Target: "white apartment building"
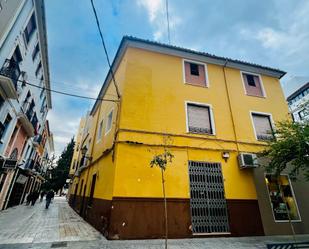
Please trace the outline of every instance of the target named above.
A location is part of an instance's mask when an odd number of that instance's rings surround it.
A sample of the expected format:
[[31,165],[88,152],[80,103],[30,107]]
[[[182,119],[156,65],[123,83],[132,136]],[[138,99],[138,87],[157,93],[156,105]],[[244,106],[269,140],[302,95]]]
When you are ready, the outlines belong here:
[[306,120],[308,120],[309,122],[309,82],[308,82],[298,89],[287,98],[288,103],[289,105],[290,111],[294,121],[298,122],[302,122]]
[[[47,42],[44,0],[0,0],[0,210],[12,206],[22,203],[29,192],[39,189],[43,179],[42,174],[44,171],[42,166],[45,150],[53,147],[53,145],[44,148],[47,143],[43,143],[43,135],[46,125],[46,118],[48,111],[52,106],[50,92],[43,88],[50,88]],[[51,151],[46,153],[50,155]]]

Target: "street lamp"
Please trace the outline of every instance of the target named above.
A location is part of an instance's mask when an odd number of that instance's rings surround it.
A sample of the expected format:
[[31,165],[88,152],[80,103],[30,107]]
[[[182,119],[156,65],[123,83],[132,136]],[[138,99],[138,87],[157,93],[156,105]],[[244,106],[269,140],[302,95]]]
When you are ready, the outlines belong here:
[[88,149],[85,145],[83,148],[82,146],[81,152],[82,156],[90,161],[92,160],[92,157],[91,156],[87,156],[86,154],[88,150]]

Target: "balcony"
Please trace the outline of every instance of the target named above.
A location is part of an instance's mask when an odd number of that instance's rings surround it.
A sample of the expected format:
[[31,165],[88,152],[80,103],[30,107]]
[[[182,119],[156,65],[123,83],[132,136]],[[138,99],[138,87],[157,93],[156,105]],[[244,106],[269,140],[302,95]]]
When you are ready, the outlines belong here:
[[35,130],[32,123],[31,122],[31,117],[29,111],[25,111],[29,109],[30,103],[26,102],[25,101],[22,107],[20,112],[19,112],[17,116],[19,121],[22,125],[22,126],[26,133],[28,137],[33,137],[35,134]]
[[38,134],[39,135],[35,135],[33,139],[33,144],[35,147],[39,147],[42,141],[42,135]]
[[4,64],[2,68],[0,70],[0,87],[6,98],[18,99],[17,88],[17,84],[19,77],[21,73],[18,63],[13,60],[6,59]]
[[28,118],[23,112],[19,112],[17,116],[18,118],[18,119],[22,125],[22,126],[26,133],[28,137],[33,137],[34,135],[34,131],[35,131],[33,126],[31,122],[30,122]]

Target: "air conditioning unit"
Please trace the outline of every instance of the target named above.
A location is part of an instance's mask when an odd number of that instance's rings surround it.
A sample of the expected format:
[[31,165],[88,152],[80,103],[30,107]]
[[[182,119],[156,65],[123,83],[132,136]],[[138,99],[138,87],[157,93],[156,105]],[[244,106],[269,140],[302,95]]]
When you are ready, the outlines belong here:
[[255,168],[259,166],[258,161],[257,163],[257,158],[256,154],[248,153],[240,153],[238,156],[239,165],[241,169],[250,168]]

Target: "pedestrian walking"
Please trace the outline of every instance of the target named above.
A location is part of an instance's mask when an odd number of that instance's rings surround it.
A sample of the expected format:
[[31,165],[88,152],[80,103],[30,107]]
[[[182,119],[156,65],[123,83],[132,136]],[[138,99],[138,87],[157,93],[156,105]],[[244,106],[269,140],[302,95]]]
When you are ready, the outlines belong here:
[[35,203],[39,197],[39,192],[38,191],[34,191],[32,194],[31,200],[31,204],[33,207]]
[[40,202],[42,202],[44,197],[46,193],[45,189],[44,191],[43,189],[40,194]]
[[26,201],[26,205],[29,205],[32,199],[32,194],[34,193],[30,192],[27,196]]
[[48,209],[52,199],[54,198],[54,192],[55,191],[51,190],[46,194],[46,207],[44,208]]

